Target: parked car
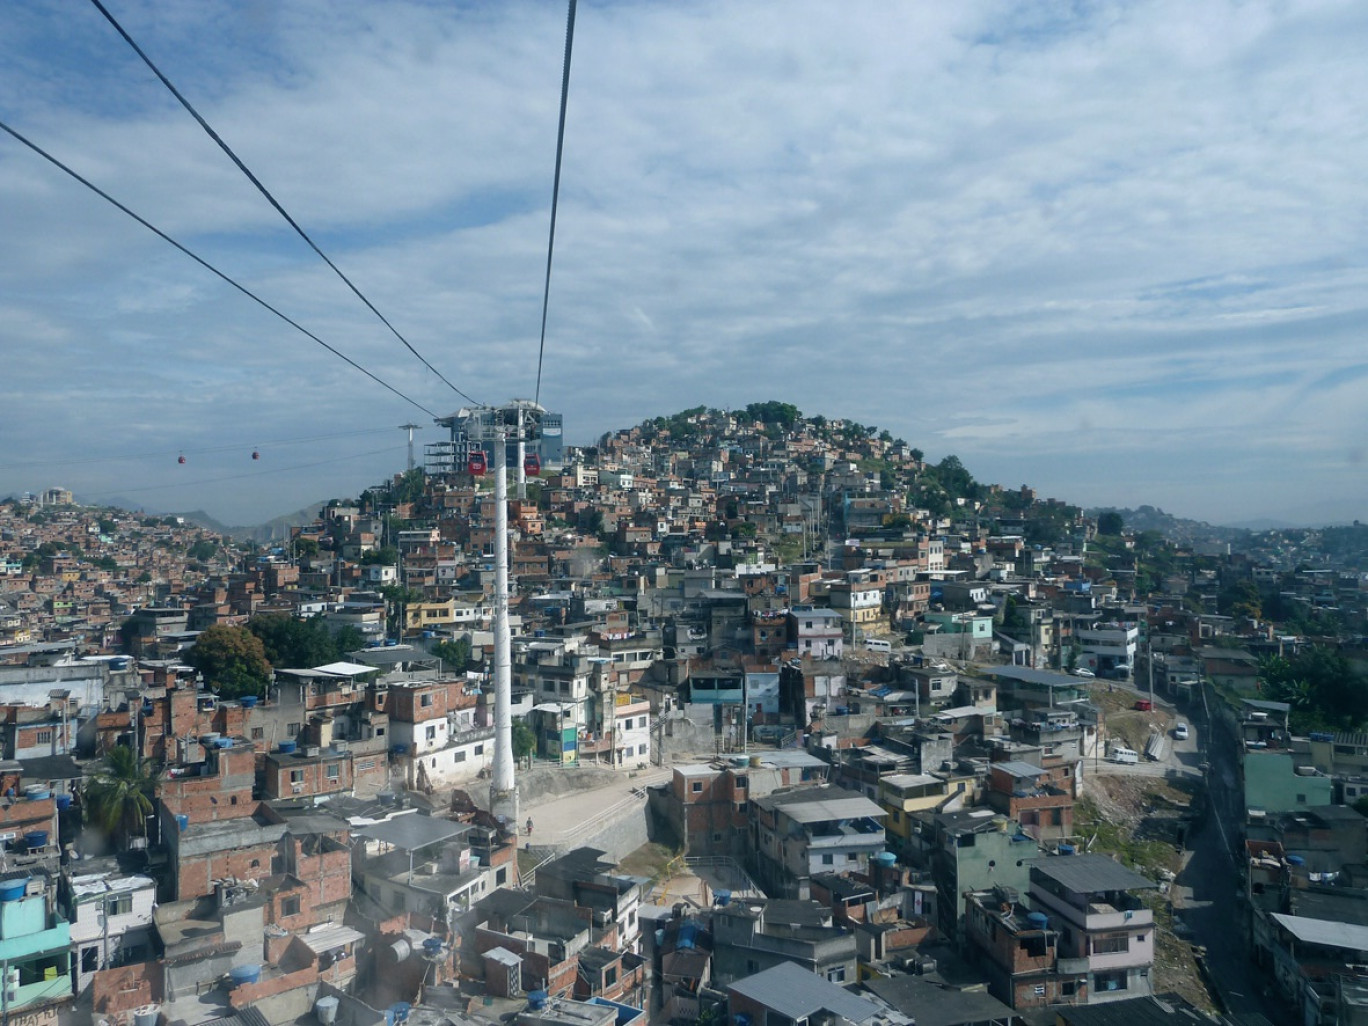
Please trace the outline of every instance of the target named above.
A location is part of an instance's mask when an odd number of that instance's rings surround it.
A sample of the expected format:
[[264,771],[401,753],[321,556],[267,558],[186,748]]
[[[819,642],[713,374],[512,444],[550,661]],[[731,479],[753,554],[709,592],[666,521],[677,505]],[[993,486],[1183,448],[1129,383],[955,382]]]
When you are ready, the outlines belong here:
[[1147,699],[1139,699],[1134,704],[1134,709],[1140,711],[1152,711],[1153,706],[1151,701]]
[[1189,736],[1189,728],[1187,724],[1179,722],[1174,728],[1173,735],[1176,740],[1188,740]]
[[1078,667],[1072,671],[1074,675],[1082,677],[1096,677],[1093,671],[1084,667]]

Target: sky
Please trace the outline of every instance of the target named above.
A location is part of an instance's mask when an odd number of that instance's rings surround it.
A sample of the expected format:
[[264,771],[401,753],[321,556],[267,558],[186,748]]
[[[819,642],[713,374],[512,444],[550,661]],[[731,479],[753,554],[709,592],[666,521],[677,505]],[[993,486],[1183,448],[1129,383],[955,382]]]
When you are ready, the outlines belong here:
[[[554,263],[539,400],[563,415],[570,444],[700,404],[725,409],[770,399],[892,431],[936,460],[953,452],[977,478],[1089,506],[1151,506],[1214,523],[1329,523],[1361,518],[1368,498],[1368,116],[1368,6],[1351,0],[901,3],[815,0],[581,0],[577,13]],[[0,496],[64,485],[88,502],[119,500],[159,511],[205,510],[229,524],[251,524],[369,486],[405,468],[408,422],[418,449],[443,437],[432,421],[469,403],[421,364],[292,231],[93,7],[75,0],[12,0],[0,5],[0,120],[415,402],[388,392],[6,135],[0,134]],[[566,16],[564,3],[104,0],[110,12],[332,260],[442,377],[482,404],[534,397]]]

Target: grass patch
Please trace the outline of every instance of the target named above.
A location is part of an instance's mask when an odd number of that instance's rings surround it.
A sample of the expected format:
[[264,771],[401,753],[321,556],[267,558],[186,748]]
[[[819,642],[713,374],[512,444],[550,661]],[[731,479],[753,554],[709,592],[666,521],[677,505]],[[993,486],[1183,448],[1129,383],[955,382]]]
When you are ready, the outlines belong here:
[[1074,833],[1082,840],[1085,850],[1095,853],[1115,855],[1126,865],[1151,878],[1157,878],[1162,870],[1177,871],[1181,864],[1180,855],[1169,842],[1157,840],[1136,840],[1126,827],[1106,818],[1092,799],[1084,797],[1076,802],[1074,812]]

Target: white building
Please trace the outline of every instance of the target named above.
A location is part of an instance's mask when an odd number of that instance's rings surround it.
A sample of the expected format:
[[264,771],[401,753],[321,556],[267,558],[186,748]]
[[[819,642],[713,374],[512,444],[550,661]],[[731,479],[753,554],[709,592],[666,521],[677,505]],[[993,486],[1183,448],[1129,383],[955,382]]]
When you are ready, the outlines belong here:
[[153,955],[153,917],[156,889],[155,881],[145,876],[122,876],[115,871],[75,875],[70,878],[67,913],[70,921],[73,973],[78,993],[88,987],[95,972],[109,968],[149,960]]

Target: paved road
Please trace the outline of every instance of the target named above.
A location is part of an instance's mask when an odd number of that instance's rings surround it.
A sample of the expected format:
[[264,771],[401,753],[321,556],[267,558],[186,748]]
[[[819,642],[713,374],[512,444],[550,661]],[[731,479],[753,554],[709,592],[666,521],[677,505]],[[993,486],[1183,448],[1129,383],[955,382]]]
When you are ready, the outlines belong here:
[[529,840],[536,846],[558,846],[577,839],[577,835],[592,832],[593,824],[629,803],[645,806],[636,793],[645,787],[671,779],[673,767],[653,767],[630,775],[623,773],[611,783],[597,788],[556,796],[533,805],[523,802],[522,815],[525,822],[529,817],[533,822],[533,833],[522,837],[524,844]]
[[1173,890],[1174,906],[1192,932],[1192,942],[1205,948],[1209,971],[1231,1014],[1261,1012],[1272,1021],[1296,1021],[1291,1009],[1279,1009],[1264,992],[1265,978],[1248,957],[1248,910],[1243,900],[1243,876],[1236,859],[1243,856],[1233,848],[1239,844],[1244,802],[1238,784],[1236,741],[1226,730],[1211,729],[1200,702],[1186,711],[1195,730],[1202,760],[1210,764],[1206,775],[1208,800],[1200,824],[1189,836],[1190,857]]

